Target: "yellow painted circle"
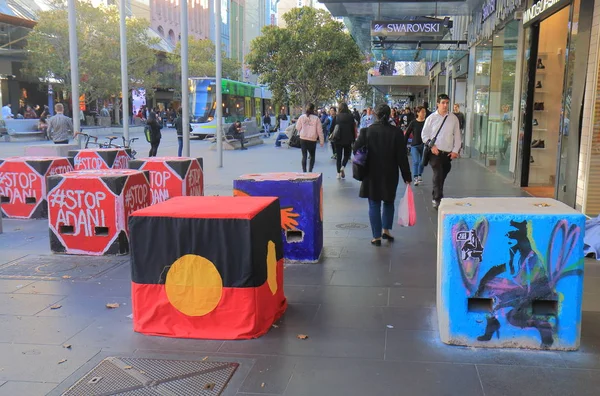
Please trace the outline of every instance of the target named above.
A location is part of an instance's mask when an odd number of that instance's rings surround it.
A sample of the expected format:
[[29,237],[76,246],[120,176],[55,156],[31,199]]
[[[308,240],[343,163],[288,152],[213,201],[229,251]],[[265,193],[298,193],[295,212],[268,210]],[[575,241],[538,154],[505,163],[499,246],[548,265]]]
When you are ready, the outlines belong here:
[[273,295],[277,292],[278,287],[277,280],[277,263],[275,243],[273,241],[269,241],[267,247],[267,281],[270,289]]
[[165,288],[168,299],[175,308],[181,312],[189,316],[202,316],[207,314],[214,310],[219,303],[221,298],[223,286],[222,278],[214,264],[206,258],[196,255],[189,254],[181,257],[173,263],[167,274]]

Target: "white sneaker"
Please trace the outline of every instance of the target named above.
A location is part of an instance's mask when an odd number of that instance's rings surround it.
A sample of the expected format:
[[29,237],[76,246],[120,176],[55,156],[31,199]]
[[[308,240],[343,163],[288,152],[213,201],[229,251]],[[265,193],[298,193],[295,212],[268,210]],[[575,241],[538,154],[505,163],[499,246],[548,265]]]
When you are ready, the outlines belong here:
[[341,173],[337,173],[337,179],[341,179]]
[[415,177],[413,180],[413,184],[416,186],[418,186],[420,182],[419,183],[418,177]]
[[417,178],[420,184],[421,183],[423,182],[422,176],[418,176]]
[[345,174],[344,167],[342,167],[341,166],[340,171],[341,178],[345,178]]

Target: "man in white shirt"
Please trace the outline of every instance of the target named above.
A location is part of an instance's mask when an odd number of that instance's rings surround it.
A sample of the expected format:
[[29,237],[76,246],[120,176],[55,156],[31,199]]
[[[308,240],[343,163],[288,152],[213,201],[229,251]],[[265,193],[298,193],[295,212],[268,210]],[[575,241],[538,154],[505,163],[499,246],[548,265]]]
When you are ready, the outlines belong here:
[[[445,94],[439,94],[437,101],[438,104],[437,111],[433,113],[426,119],[422,132],[422,140],[427,143],[429,141],[435,139],[432,143],[430,162],[433,172],[433,207],[437,209],[443,197],[443,189],[445,180],[451,169],[451,160],[458,158],[461,145],[461,135],[459,119],[454,114],[449,112],[449,97]],[[438,134],[437,138],[434,137]]]
[[374,117],[373,112],[371,107],[367,107],[367,114],[362,117],[360,125],[360,129],[364,128],[368,128],[374,121]]
[[14,118],[13,114],[12,113],[11,105],[12,104],[8,103],[1,109],[2,117],[4,119],[10,119]]

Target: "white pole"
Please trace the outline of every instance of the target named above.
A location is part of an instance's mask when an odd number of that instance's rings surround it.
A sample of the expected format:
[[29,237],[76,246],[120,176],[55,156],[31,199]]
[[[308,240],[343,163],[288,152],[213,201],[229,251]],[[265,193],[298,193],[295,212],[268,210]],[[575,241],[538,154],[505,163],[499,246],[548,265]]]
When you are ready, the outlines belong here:
[[215,0],[215,18],[216,22],[215,33],[215,44],[216,84],[216,131],[217,143],[218,163],[218,167],[223,167],[222,129],[222,82],[221,57],[222,53],[221,48],[221,0]]
[[73,132],[80,132],[79,103],[79,79],[78,56],[77,31],[76,30],[76,17],[75,0],[68,0],[68,11],[69,33],[69,51],[70,55],[71,77],[72,112]]
[[125,0],[119,0],[120,24],[120,39],[121,61],[121,85],[122,95],[123,117],[123,135],[125,139],[129,139],[129,117],[130,115],[128,97],[128,74],[127,43],[126,20]]
[[190,145],[189,122],[189,89],[188,50],[188,4],[187,0],[180,0],[181,12],[181,40],[180,44],[181,52],[181,96],[182,118],[183,150],[183,157],[190,157]]

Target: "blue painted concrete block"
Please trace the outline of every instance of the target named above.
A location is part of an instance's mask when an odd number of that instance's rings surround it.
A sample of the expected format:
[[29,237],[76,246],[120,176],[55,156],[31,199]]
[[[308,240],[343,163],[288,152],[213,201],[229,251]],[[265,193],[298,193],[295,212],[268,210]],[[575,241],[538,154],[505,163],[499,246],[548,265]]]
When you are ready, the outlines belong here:
[[584,261],[583,244],[585,216],[562,203],[551,199],[529,198],[466,198],[462,199],[444,199],[439,209],[438,233],[437,309],[441,341],[448,344],[482,347],[501,347],[564,350],[578,349],[580,340]]
[[279,198],[281,207],[281,221],[284,251],[284,258],[289,262],[315,263],[319,261],[323,246],[323,202],[322,175],[318,173],[300,173],[287,172],[283,173],[267,173],[242,175],[234,181],[234,195],[239,196],[247,195],[252,196],[271,196]]

